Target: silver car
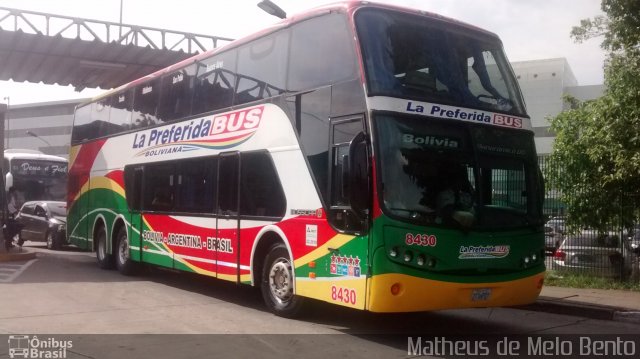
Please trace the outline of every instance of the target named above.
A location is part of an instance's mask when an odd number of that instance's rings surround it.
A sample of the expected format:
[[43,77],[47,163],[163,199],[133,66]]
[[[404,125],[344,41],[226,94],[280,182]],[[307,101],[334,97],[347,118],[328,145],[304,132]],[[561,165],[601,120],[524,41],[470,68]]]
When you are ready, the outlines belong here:
[[552,269],[562,273],[582,274],[586,275],[613,278],[627,277],[631,273],[632,265],[636,257],[632,249],[632,238],[625,238],[621,241],[620,236],[614,233],[601,234],[591,230],[585,230],[575,235],[567,235],[562,243],[554,254]]

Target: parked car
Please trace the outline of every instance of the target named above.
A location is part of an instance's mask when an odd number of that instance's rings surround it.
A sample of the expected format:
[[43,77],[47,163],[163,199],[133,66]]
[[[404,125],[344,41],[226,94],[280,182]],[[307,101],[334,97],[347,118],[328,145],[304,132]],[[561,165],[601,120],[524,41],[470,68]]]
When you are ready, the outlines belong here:
[[553,254],[561,244],[564,238],[563,232],[557,231],[553,227],[545,225],[544,229],[545,233],[545,251]]
[[631,272],[636,256],[633,250],[633,238],[623,238],[621,243],[620,236],[615,233],[600,234],[592,230],[585,230],[575,235],[567,235],[562,243],[553,256],[553,269],[560,272],[589,275],[612,278],[627,277]]
[[59,249],[62,245],[67,244],[66,237],[66,203],[57,201],[30,201],[24,203],[16,217],[16,221],[22,225],[22,229],[20,235],[22,241],[43,241],[47,243],[47,248],[52,249]]
[[544,227],[545,235],[545,251],[549,253],[554,253],[563,241],[565,233],[565,218],[561,216],[557,216],[552,218],[546,222]]
[[565,225],[565,218],[561,216],[556,216],[558,217],[554,217],[547,221],[548,222],[544,225],[551,228],[556,232],[563,234],[566,232]]

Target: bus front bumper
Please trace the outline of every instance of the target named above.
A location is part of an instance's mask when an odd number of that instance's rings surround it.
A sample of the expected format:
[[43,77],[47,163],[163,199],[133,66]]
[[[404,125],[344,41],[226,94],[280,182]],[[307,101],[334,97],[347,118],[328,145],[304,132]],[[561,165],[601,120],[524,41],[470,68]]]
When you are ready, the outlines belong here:
[[520,279],[507,281],[486,283],[464,283],[439,281],[395,273],[376,275],[370,278],[370,288],[367,309],[373,312],[408,312],[463,308],[510,306],[524,305],[535,302],[541,292],[544,276],[543,272]]

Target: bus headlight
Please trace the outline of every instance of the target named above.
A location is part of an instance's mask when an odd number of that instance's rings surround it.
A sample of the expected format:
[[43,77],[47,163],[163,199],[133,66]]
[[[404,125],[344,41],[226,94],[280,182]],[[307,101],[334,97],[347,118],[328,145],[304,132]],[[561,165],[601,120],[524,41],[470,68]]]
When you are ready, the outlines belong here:
[[419,255],[417,258],[417,263],[419,266],[423,266],[425,263],[425,257],[423,255]]
[[404,261],[406,262],[410,262],[412,259],[412,253],[410,251],[406,251],[404,255]]
[[390,256],[395,258],[396,256],[397,258],[398,253],[397,249],[395,247],[390,249],[389,254]]

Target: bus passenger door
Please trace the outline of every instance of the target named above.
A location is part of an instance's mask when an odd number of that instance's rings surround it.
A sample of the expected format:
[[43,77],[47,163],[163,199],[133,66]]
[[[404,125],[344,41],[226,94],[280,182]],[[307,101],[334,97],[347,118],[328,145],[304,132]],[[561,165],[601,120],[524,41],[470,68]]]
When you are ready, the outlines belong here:
[[240,156],[238,152],[224,153],[219,156],[217,199],[216,213],[217,213],[215,244],[216,249],[217,277],[226,280],[239,282],[239,207],[239,180]]
[[128,233],[130,253],[131,257],[134,261],[142,261],[142,249],[141,236],[142,226],[141,211],[143,170],[142,166],[137,166],[133,167],[129,167],[125,169],[125,195],[130,212]]
[[364,130],[364,117],[360,115],[331,119],[330,148],[330,172],[329,207],[328,218],[334,227],[340,230],[345,242],[342,246],[332,248],[329,267],[331,276],[336,279],[335,296],[331,297],[331,302],[363,310],[366,306],[367,288],[367,278],[369,266],[369,248],[368,227],[370,208],[369,158]]

